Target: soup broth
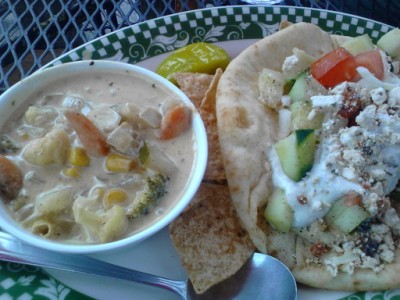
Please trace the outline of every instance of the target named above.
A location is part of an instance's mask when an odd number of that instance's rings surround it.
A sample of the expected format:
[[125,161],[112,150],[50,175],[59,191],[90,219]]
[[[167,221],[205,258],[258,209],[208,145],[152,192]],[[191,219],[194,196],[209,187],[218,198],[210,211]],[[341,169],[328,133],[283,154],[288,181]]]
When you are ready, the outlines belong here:
[[[113,241],[141,230],[157,220],[179,199],[191,174],[196,147],[191,126],[191,108],[185,105],[165,87],[130,74],[106,72],[96,74],[84,73],[54,82],[44,90],[35,93],[24,102],[30,105],[14,113],[1,129],[2,139],[8,141],[2,149],[3,155],[21,169],[23,176],[23,186],[16,198],[6,202],[9,211],[23,227],[49,239],[70,243],[101,243]],[[183,112],[187,124],[174,135],[166,137],[162,135],[163,127],[169,129],[166,118],[174,109]]]

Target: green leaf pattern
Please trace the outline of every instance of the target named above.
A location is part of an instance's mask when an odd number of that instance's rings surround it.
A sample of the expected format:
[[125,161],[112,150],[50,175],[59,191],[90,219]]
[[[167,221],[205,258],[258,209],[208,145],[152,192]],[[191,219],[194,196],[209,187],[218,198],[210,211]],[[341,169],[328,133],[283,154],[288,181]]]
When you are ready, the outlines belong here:
[[93,299],[75,291],[64,285],[48,275],[39,268],[12,263],[0,262],[0,291],[1,299],[28,299],[51,300],[56,300]]

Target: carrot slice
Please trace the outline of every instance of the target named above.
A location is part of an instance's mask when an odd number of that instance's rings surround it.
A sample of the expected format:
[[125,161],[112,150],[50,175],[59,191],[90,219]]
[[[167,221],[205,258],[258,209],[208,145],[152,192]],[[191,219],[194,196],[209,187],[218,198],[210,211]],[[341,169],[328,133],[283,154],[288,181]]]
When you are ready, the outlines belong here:
[[162,120],[161,125],[160,136],[159,134],[160,139],[165,140],[171,139],[177,137],[185,131],[190,128],[191,124],[192,116],[192,110],[188,107],[179,105],[170,109],[165,115]]
[[14,163],[4,156],[0,155],[0,195],[6,198],[5,200],[9,200],[13,199],[18,196],[19,192],[22,187],[23,183],[23,175],[21,171]]
[[81,142],[87,153],[96,156],[105,156],[109,153],[110,149],[109,145],[107,144],[105,136],[102,133],[89,119],[82,114],[78,112],[70,111],[66,111],[64,114],[69,124],[76,132]]

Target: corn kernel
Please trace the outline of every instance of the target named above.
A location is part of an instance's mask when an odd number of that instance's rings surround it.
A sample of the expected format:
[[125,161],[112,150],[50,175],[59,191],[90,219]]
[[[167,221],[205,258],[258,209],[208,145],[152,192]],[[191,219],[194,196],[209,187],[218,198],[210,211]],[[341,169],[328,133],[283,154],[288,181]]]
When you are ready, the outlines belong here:
[[112,188],[106,192],[104,199],[104,203],[106,207],[112,206],[114,204],[120,203],[126,200],[127,199],[127,195],[125,191],[121,189],[116,188]]
[[81,167],[88,166],[90,163],[90,159],[88,155],[86,153],[85,149],[81,147],[76,147],[72,149],[69,154],[69,161],[72,165]]
[[129,172],[136,168],[137,167],[137,163],[135,159],[120,154],[114,153],[112,153],[107,156],[105,166],[108,171],[113,172]]
[[64,170],[64,174],[69,177],[77,178],[80,177],[79,169],[75,167],[71,167],[69,168],[68,168]]

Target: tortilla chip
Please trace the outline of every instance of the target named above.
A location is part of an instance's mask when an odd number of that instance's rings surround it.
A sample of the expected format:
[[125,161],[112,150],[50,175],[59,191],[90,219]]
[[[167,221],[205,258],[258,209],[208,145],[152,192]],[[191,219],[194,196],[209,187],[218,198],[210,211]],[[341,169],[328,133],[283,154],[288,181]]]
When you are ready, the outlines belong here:
[[203,183],[200,187],[189,209],[182,213],[170,226],[170,232],[172,240],[180,255],[182,263],[188,274],[194,288],[195,292],[199,294],[203,293],[212,286],[228,278],[237,272],[250,257],[255,249],[247,233],[241,225],[238,219],[230,197],[229,191],[226,185],[209,184]]
[[204,181],[210,182],[225,183],[226,177],[222,159],[217,130],[216,105],[216,92],[219,80],[223,72],[222,69],[217,69],[215,75],[185,72],[173,74],[180,88],[191,100],[197,108],[204,123],[206,129],[208,140],[208,163],[204,177]]
[[198,110],[204,97],[212,81],[214,76],[212,75],[200,73],[180,72],[182,73],[176,73],[173,75],[179,87],[188,97],[193,103]]
[[211,287],[236,273],[248,259],[255,249],[247,233],[241,225],[234,209],[227,185],[212,184],[204,182],[227,183],[218,138],[216,112],[216,93],[219,80],[223,72],[221,68],[213,75],[194,73],[175,73],[175,78],[182,91],[190,98],[198,110],[203,120],[206,129],[208,140],[208,161],[203,183],[189,206],[170,226],[171,238],[180,255],[182,263],[188,274],[196,293],[203,293]]
[[204,181],[216,181],[221,183],[225,181],[226,177],[223,163],[217,129],[216,104],[216,93],[219,80],[223,72],[222,69],[218,69],[215,74],[211,83],[201,103],[200,110],[199,108],[200,115],[205,125],[206,130],[208,139],[208,162],[204,177]]

